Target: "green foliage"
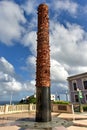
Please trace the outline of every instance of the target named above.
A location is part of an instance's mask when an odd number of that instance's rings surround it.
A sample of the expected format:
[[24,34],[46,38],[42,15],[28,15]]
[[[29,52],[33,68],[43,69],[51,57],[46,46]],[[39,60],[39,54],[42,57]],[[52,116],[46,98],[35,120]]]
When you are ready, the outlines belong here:
[[83,111],[87,111],[87,105],[84,105],[83,107]]
[[53,104],[70,104],[70,102],[62,101],[54,101]]
[[80,112],[80,106],[78,105],[79,106],[74,106],[74,112]]
[[35,104],[36,102],[36,98],[33,96],[29,97],[26,101],[26,103],[30,104],[31,103]]
[[87,112],[87,104],[81,104],[81,107],[79,104],[78,106],[74,106],[74,111],[76,112],[80,112],[81,108],[83,111],[83,112]]

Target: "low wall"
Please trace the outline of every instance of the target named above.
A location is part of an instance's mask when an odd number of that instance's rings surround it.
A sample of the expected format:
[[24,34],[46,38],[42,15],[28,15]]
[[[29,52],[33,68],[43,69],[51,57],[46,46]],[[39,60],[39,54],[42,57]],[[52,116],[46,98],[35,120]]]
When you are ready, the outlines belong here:
[[52,104],[51,109],[52,112],[58,112],[63,113],[61,112],[66,113],[72,113],[72,105],[71,104],[65,105],[67,104]]
[[36,105],[34,104],[29,104],[25,105],[8,105],[0,106],[0,114],[7,114],[16,113],[23,112],[36,111]]
[[[23,105],[8,105],[0,106],[0,114],[9,114],[23,112],[35,112],[36,110],[36,104],[26,104],[28,105],[25,104]],[[51,111],[53,112],[57,112],[60,113],[58,112],[68,113],[72,113],[72,105],[57,104],[51,104]]]

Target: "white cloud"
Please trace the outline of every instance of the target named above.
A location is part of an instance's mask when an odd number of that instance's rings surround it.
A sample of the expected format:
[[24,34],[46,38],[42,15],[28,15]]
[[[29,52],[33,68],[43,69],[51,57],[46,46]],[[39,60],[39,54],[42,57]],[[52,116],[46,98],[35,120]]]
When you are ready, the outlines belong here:
[[33,65],[35,69],[36,59],[34,56],[29,56],[26,61],[27,66],[29,66],[31,63],[32,67]]
[[56,94],[60,93],[58,94],[65,93],[68,88],[68,87],[67,83],[63,82],[65,83],[59,82],[55,82],[51,84],[51,92],[55,94]]
[[35,11],[36,13],[35,7],[36,3],[37,5],[36,0],[30,1],[32,0],[27,0],[22,6],[22,7],[24,10],[28,15],[33,14],[34,14]]
[[0,90],[1,88],[4,92],[6,88],[6,91],[13,91],[11,90],[16,91],[17,91],[21,89],[22,85],[22,84],[17,81],[15,75],[16,75],[13,65],[7,61],[4,57],[1,57],[0,60]]
[[[73,67],[79,67],[81,68],[86,66],[87,64],[87,60],[86,62],[87,56],[87,33],[83,30],[81,26],[74,24],[67,24],[67,26],[65,27],[62,25],[58,23],[51,23],[51,33],[50,37],[51,41],[51,57],[57,61],[65,67],[68,71],[68,72],[72,72],[73,73]],[[76,68],[78,71],[80,70]],[[81,56],[81,60],[80,58]],[[72,71],[71,69],[72,67]]]
[[[27,16],[26,19],[28,18],[27,25],[26,23],[27,27],[26,29],[27,31],[25,32],[28,32],[24,35],[27,35],[25,37],[29,35],[31,34],[28,34],[32,32],[33,29],[34,31],[37,25],[37,19],[36,21],[37,17],[37,8],[36,10],[37,5],[37,1],[36,0],[30,1],[32,0],[27,0],[23,2],[21,6],[21,7],[24,11]],[[24,41],[26,42],[26,40]],[[25,43],[25,44],[26,44],[27,43]],[[27,44],[28,46],[28,43]]]
[[26,65],[21,67],[22,70],[30,72],[31,70],[32,74],[32,76],[35,72],[36,63],[36,59],[35,56],[31,55],[26,59]]
[[12,80],[12,77],[9,75],[3,72],[0,72],[0,82],[7,82]]
[[68,76],[68,74],[64,67],[59,63],[58,62],[58,61],[52,59],[51,62],[51,78],[52,82],[66,82],[66,80]]
[[32,55],[30,55],[26,60],[26,65],[21,67],[21,70],[28,72],[29,76],[31,79],[35,79],[36,75],[35,74],[36,69],[35,71],[36,67],[36,57]]
[[77,12],[78,6],[78,4],[72,1],[68,0],[60,0],[56,1],[56,0],[52,3],[52,7],[54,5],[55,8],[53,9],[56,10],[58,12],[64,10],[64,11],[68,11],[70,14],[74,14],[74,16]]
[[30,31],[32,32],[27,32],[23,38],[22,40],[22,44],[25,46],[29,47],[30,51],[31,49],[32,54],[34,54],[35,56],[36,52],[36,44],[37,46],[36,39],[36,31]]
[[22,88],[22,84],[19,82],[14,78],[12,78],[12,80],[7,82],[3,82],[3,86],[4,85],[6,90],[9,91],[14,91],[12,92],[16,91],[20,91]]
[[13,75],[14,73],[14,69],[13,65],[8,62],[4,57],[1,57],[0,60],[0,71],[4,71],[2,72]]
[[18,40],[21,38],[21,34],[25,31],[24,30],[23,26],[20,25],[23,24],[27,21],[26,20],[24,17],[22,9],[15,3],[10,1],[0,1],[0,41],[6,44],[6,45],[10,45],[14,43],[12,42]]
[[[0,99],[4,99],[6,100],[7,98],[7,101],[10,97],[11,91],[14,95],[14,97],[18,98],[21,92],[22,94],[23,92],[26,93],[26,91],[30,91],[28,92],[30,93],[35,91],[35,82],[33,80],[24,82],[24,81],[19,80],[18,77],[17,73],[15,71],[14,66],[10,63],[3,57],[1,57],[0,60],[0,94],[1,92],[0,97],[1,95]],[[32,63],[32,60],[31,61]]]
[[66,26],[63,25],[59,23],[51,21],[50,26],[50,37],[51,55],[51,72],[52,92],[59,91],[64,90],[62,89],[67,89],[68,85],[67,84],[67,77],[73,74],[74,75],[80,73],[86,72],[87,70],[87,50],[87,33],[80,25],[74,24],[66,23]]
[[66,69],[69,73],[71,75],[79,74],[82,73],[87,72],[87,66],[81,66],[77,65],[79,66],[75,66],[71,67],[73,66],[68,66],[68,69]]
[[24,85],[25,90],[30,91],[34,93],[35,91],[35,80],[31,80],[31,81],[26,82]]

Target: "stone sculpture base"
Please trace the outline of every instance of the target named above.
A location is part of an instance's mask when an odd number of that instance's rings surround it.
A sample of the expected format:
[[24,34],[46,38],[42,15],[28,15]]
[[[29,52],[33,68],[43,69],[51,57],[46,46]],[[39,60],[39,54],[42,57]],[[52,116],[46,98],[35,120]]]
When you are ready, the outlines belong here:
[[34,118],[30,119],[32,118],[23,119],[19,121],[16,122],[16,125],[17,123],[20,128],[21,126],[21,129],[26,130],[67,130],[67,127],[71,126],[73,123],[70,121],[64,120],[57,117],[53,117],[52,120],[53,121],[47,122],[35,122],[35,119]]

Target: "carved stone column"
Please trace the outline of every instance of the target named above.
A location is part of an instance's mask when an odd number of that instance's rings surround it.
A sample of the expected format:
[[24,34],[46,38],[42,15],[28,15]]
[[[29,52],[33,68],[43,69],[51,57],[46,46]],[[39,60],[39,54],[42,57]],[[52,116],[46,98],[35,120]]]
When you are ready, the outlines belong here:
[[49,40],[49,23],[48,10],[48,6],[45,4],[40,4],[38,8],[38,24],[37,41],[37,52],[36,69],[36,96],[37,100],[36,107],[36,121],[40,122],[44,122],[51,121],[51,110],[50,93],[50,57]]

